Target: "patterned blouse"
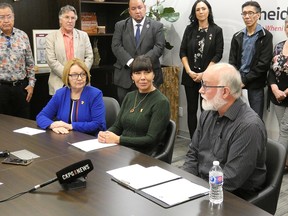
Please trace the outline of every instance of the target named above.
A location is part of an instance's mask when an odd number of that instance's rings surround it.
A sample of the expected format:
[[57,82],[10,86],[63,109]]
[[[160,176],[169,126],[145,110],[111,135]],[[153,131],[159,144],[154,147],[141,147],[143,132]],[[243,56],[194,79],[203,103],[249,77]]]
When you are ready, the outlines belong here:
[[205,39],[207,32],[208,28],[199,28],[196,38],[197,38],[196,49],[195,49],[196,51],[194,55],[194,67],[198,69],[199,70],[201,70],[203,64],[202,62],[204,47],[205,43]]
[[[288,87],[288,56],[283,55],[283,48],[286,41],[282,41],[276,45],[274,49],[272,63],[268,78],[269,84],[269,85],[273,84],[277,84],[278,88],[283,91],[287,89]],[[288,98],[285,99],[280,103],[277,101],[273,93],[271,95],[271,100],[274,104],[284,106],[288,106]]]
[[0,29],[0,80],[7,81],[13,81],[22,80],[28,78],[30,86],[34,87],[36,79],[35,80],[34,63],[31,47],[30,44],[29,39],[26,33],[16,28],[13,28],[13,32],[11,36],[5,36],[4,34]]

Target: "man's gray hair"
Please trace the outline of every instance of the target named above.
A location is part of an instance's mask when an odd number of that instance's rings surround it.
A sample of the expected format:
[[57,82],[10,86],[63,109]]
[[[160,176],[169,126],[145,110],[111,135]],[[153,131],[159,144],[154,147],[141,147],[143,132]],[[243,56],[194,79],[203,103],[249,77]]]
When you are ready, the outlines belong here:
[[77,20],[77,13],[76,9],[72,6],[71,5],[67,5],[65,6],[64,6],[60,9],[59,14],[59,20],[62,16],[62,15],[66,13],[71,11],[74,12],[74,13],[76,17]]
[[7,3],[0,3],[0,9],[10,8],[13,14],[14,14],[14,10],[11,4]]
[[221,70],[219,78],[219,85],[221,85],[229,87],[231,92],[230,94],[236,99],[241,97],[242,93],[242,82],[240,72],[233,66],[227,63],[218,63],[219,67],[221,67]]

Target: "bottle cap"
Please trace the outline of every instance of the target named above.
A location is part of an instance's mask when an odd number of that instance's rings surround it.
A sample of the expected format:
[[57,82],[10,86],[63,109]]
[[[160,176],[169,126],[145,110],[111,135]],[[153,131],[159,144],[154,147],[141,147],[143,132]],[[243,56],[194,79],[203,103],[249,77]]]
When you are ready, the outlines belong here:
[[219,166],[219,161],[213,161],[213,165],[215,166]]

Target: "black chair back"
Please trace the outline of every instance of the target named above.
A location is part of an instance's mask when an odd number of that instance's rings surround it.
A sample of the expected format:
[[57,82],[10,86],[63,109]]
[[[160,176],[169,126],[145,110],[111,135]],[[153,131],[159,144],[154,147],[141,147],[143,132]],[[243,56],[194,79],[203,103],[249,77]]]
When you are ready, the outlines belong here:
[[106,125],[107,129],[112,126],[115,121],[120,110],[120,106],[118,102],[115,98],[109,97],[104,96],[103,99],[106,111],[106,117],[105,115],[106,121]]
[[157,153],[154,157],[155,158],[165,162],[171,164],[172,160],[173,152],[174,148],[174,144],[176,135],[176,123],[172,120],[170,120],[164,137],[163,141],[161,142],[163,146]]
[[269,138],[267,142],[266,153],[266,161],[267,173],[266,177],[265,186],[262,191],[260,191],[257,195],[247,200],[251,203],[268,212],[273,215],[275,214],[277,207],[279,195],[281,187],[286,158],[286,148],[281,144]]

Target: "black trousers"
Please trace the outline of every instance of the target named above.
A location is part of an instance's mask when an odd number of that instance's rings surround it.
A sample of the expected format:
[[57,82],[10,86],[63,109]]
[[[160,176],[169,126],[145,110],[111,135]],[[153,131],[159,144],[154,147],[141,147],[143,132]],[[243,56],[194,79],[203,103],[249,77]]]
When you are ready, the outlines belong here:
[[[199,82],[199,85],[198,83],[192,87],[190,86],[185,86],[184,85],[185,89],[187,104],[187,121],[191,140],[192,138],[197,126],[197,114],[198,108],[199,94],[199,90],[201,86]],[[202,100],[201,96],[200,95],[200,104]],[[202,109],[201,110],[202,112]]]
[[1,84],[0,82],[0,113],[3,114],[15,116],[25,118],[30,118],[30,106],[28,102],[26,100],[27,92],[25,89],[28,83],[29,82],[24,82],[15,86],[7,84]]

